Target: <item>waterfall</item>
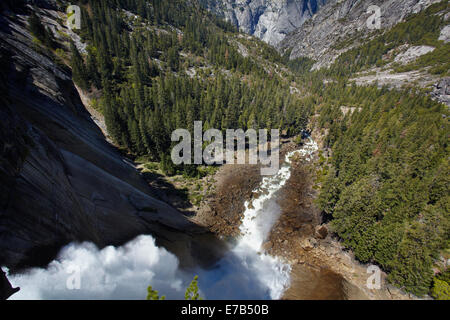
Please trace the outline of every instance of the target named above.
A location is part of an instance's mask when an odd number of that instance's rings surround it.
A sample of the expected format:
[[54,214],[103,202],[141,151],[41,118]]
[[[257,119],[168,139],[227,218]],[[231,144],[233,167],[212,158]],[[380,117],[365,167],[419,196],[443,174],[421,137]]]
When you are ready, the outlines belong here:
[[[216,264],[213,268],[203,269],[199,267],[188,272],[180,270],[178,257],[156,246],[153,238],[147,235],[138,237],[134,240],[120,247],[110,246],[100,250],[90,243],[71,244],[62,249],[58,257],[45,268],[34,268],[22,274],[8,275],[12,285],[22,288],[12,299],[145,299],[148,284],[170,299],[184,299],[184,290],[192,279],[193,273],[199,275],[199,285],[201,296],[207,299],[280,299],[289,285],[291,266],[279,257],[274,257],[263,251],[262,246],[268,237],[281,212],[276,200],[279,192],[291,176],[291,157],[298,153],[308,161],[312,159],[312,155],[317,149],[317,144],[309,137],[303,147],[286,155],[285,160],[276,175],[264,177],[260,185],[253,191],[260,196],[246,202],[240,229],[240,235],[230,249]],[[72,277],[76,277],[76,270],[80,273],[79,288],[68,288]]]
[[[285,290],[289,286],[291,266],[278,257],[273,257],[263,251],[262,246],[267,239],[273,226],[279,218],[281,212],[277,202],[277,194],[290,178],[291,172],[291,157],[297,154],[303,157],[306,161],[310,161],[314,152],[318,149],[317,145],[309,136],[307,141],[301,149],[286,154],[285,160],[276,175],[264,177],[260,185],[253,192],[260,196],[255,199],[246,202],[242,222],[239,228],[241,233],[236,244],[230,251],[229,255],[223,258],[216,270],[211,271],[210,275],[206,275],[207,279],[216,272],[220,279],[212,278],[212,282],[237,286],[236,292],[241,292],[240,297],[258,299],[280,299]],[[223,293],[216,294],[216,290],[223,290],[213,283],[208,283],[214,290],[209,290],[215,299],[223,298]],[[255,288],[259,291],[249,292],[249,288]],[[229,273],[231,272],[240,273],[240,277]],[[238,282],[243,281],[244,285]],[[240,286],[242,290],[237,290]]]

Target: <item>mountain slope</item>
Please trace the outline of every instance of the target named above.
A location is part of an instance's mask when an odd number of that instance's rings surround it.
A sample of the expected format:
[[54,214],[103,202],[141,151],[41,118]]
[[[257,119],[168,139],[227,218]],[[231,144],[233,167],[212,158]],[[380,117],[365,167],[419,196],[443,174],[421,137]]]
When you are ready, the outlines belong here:
[[[74,80],[84,90],[102,92],[97,102],[104,115],[107,128],[114,142],[138,156],[142,156],[152,161],[162,162],[166,172],[172,174],[178,172],[192,177],[200,174],[195,166],[173,166],[170,160],[170,150],[174,143],[169,139],[174,129],[185,128],[193,132],[193,121],[202,121],[204,128],[217,128],[223,131],[230,128],[265,128],[269,129],[284,126],[290,135],[300,132],[306,125],[309,108],[299,108],[301,96],[300,90],[295,91],[292,72],[283,65],[281,56],[272,47],[252,37],[237,33],[233,26],[224,22],[200,7],[184,1],[167,2],[157,1],[151,4],[136,0],[137,7],[130,6],[125,2],[117,4],[109,1],[90,2],[82,8],[85,23],[79,33],[88,46],[87,54],[81,55],[74,45],[71,50]],[[170,6],[180,7],[184,10],[175,10]],[[140,10],[139,2],[144,5]]]
[[[439,0],[430,1],[428,0],[412,0],[398,1],[394,0],[384,1],[347,0],[341,1],[332,0],[328,2],[315,16],[306,23],[287,36],[278,46],[282,50],[291,49],[290,58],[293,59],[304,56],[311,58],[317,61],[315,68],[319,68],[323,66],[328,66],[333,63],[337,56],[342,53],[353,47],[378,30],[367,28],[367,21],[374,13],[368,10],[371,5],[377,5],[381,10],[381,31],[390,29],[396,24],[404,20],[409,14],[418,12],[424,9],[433,3],[439,2]],[[347,39],[346,45],[336,46]],[[356,39],[354,45],[347,40]]]
[[[417,87],[429,92],[431,96],[439,101],[450,104],[449,73],[448,58],[450,46],[448,39],[450,11],[447,1],[386,1],[380,2],[358,1],[344,1],[337,3],[329,3],[309,22],[288,36],[280,45],[280,49],[292,59],[307,57],[313,60],[312,70],[329,69],[328,74],[347,76],[360,85],[377,83],[380,87],[384,85],[397,88],[406,87]],[[365,10],[374,4],[378,4],[381,10],[381,30],[368,28],[367,23],[370,14]]]

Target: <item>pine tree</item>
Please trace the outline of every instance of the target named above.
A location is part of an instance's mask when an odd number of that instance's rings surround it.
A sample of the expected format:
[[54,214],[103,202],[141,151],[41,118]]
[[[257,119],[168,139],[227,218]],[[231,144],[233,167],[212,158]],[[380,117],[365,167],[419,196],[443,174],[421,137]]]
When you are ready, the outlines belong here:
[[73,42],[71,42],[70,45],[71,55],[72,77],[73,81],[78,85],[79,85],[81,89],[86,90],[88,89],[88,82],[89,84],[86,68],[84,64],[83,58],[81,56],[78,50]]
[[165,300],[165,296],[163,296],[159,297],[158,291],[154,290],[151,285],[147,289],[148,294],[147,295],[146,300]]
[[202,300],[202,299],[199,294],[198,283],[198,276],[195,276],[194,278],[187,289],[185,293],[185,300]]

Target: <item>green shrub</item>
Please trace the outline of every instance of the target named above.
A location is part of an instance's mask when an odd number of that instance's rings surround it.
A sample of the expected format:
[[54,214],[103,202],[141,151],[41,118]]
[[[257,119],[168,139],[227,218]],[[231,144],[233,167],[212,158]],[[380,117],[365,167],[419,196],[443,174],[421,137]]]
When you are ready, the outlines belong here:
[[[199,294],[198,283],[198,276],[195,276],[188,287],[185,292],[185,300],[202,300],[202,299]],[[150,285],[147,290],[148,294],[146,300],[165,300],[165,296],[163,296],[159,297],[158,291],[154,290]]]
[[434,282],[431,292],[432,297],[438,300],[450,300],[450,284],[447,282],[437,279],[435,279]]

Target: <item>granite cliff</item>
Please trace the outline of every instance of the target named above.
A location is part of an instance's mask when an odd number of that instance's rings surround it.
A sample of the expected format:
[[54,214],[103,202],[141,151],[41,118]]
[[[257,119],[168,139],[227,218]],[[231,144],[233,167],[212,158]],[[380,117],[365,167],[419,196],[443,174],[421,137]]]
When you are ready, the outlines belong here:
[[213,12],[224,17],[242,31],[253,35],[263,40],[272,45],[277,45],[289,33],[295,30],[308,20],[313,15],[328,1],[324,0],[279,0],[275,1],[271,0],[204,0],[205,5]]
[[[410,14],[419,12],[434,3],[440,2],[437,0],[410,0],[400,1],[396,0],[380,1],[350,0],[333,0],[328,2],[318,13],[305,23],[287,36],[278,44],[278,48],[282,51],[290,50],[290,58],[293,59],[304,56],[311,58],[317,61],[313,68],[316,69],[330,65],[342,53],[357,45],[377,31],[376,28],[369,28],[367,20],[375,13],[368,8],[373,5],[380,7],[380,25],[381,31],[389,29],[401,21]],[[341,48],[338,44],[349,39],[356,40],[352,44]]]
[[[204,232],[175,209],[154,197],[154,193],[136,169],[132,162],[122,156],[114,146],[109,143],[84,106],[72,80],[70,69],[48,51],[44,50],[34,41],[27,28],[27,17],[31,10],[38,10],[45,19],[47,25],[57,34],[57,30],[66,29],[61,23],[62,14],[54,1],[39,1],[39,7],[24,6],[21,10],[3,5],[0,17],[0,58],[1,64],[0,85],[1,95],[0,120],[0,265],[9,267],[11,271],[33,265],[44,265],[49,262],[62,246],[72,241],[90,241],[101,247],[120,244],[140,234],[153,234],[161,245],[170,246],[169,250],[175,251],[190,247],[194,241],[190,235]],[[58,41],[63,49],[65,43]]]

